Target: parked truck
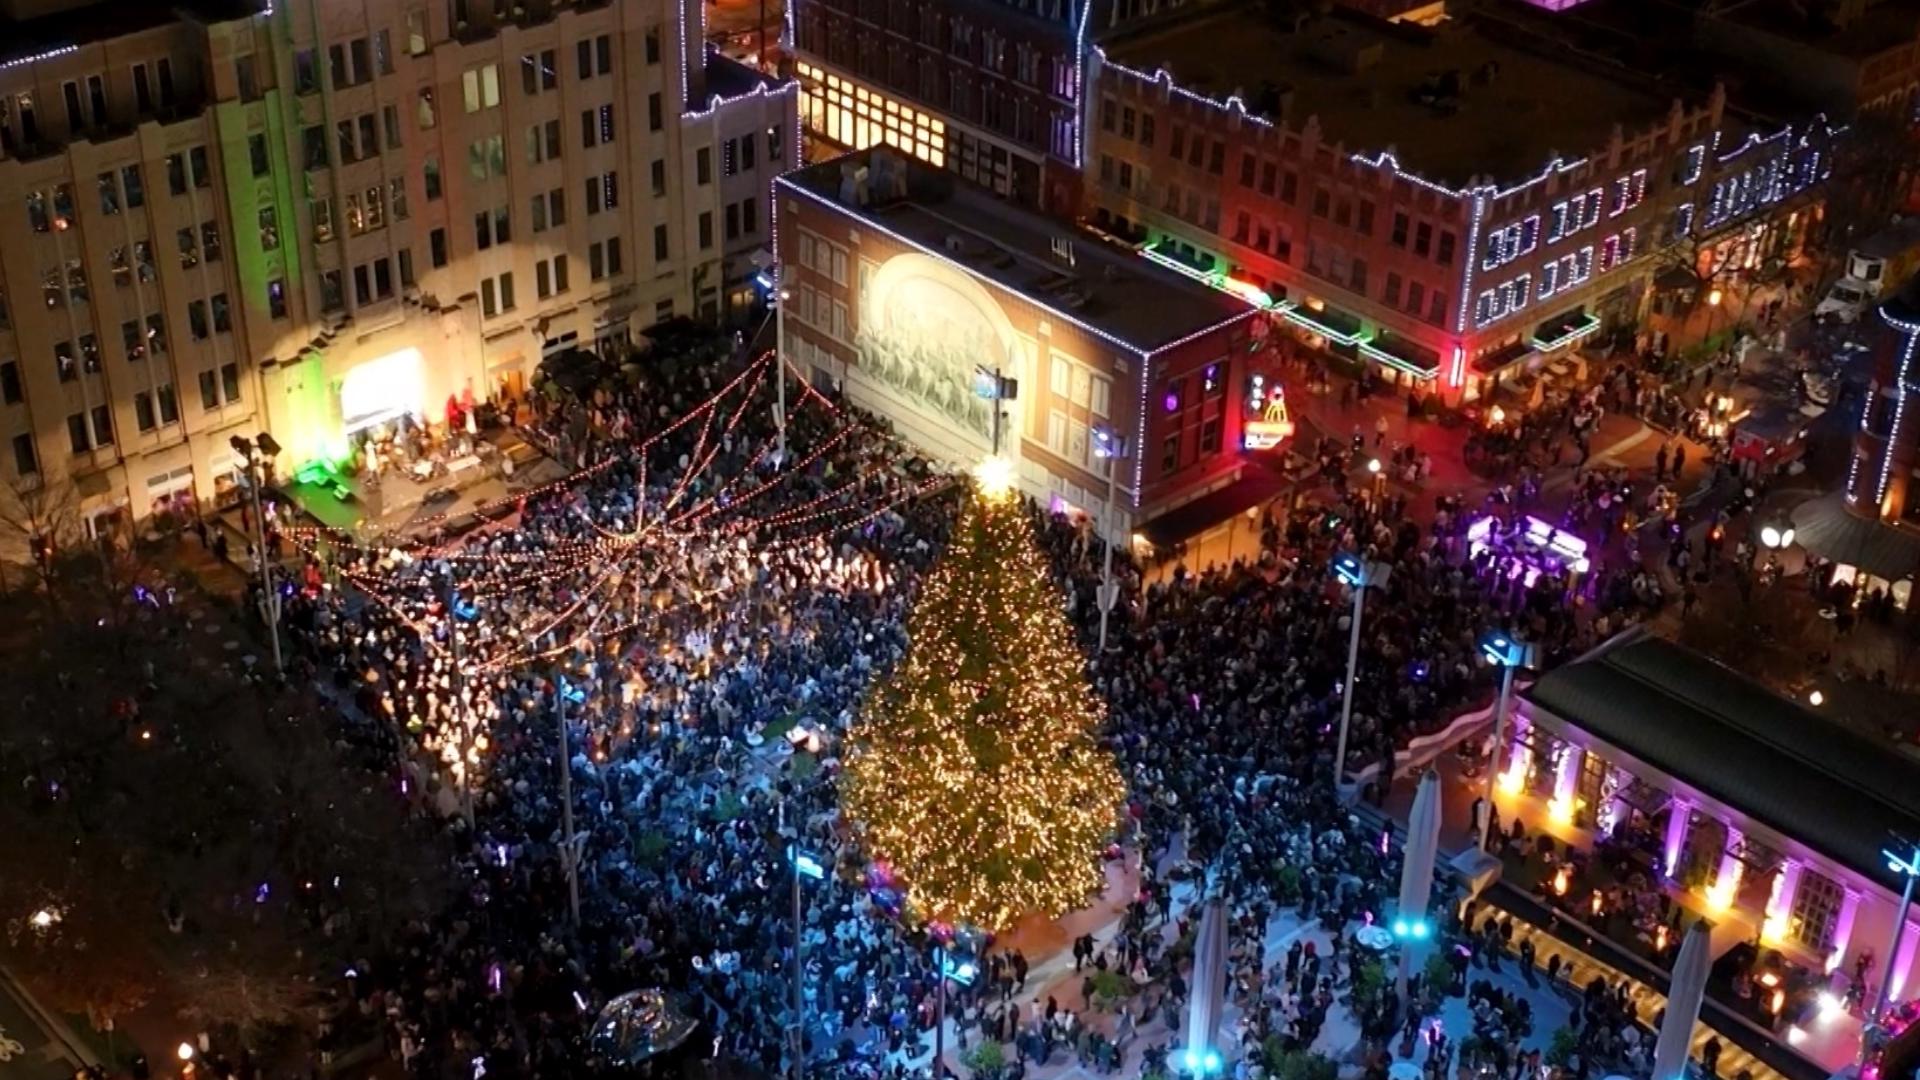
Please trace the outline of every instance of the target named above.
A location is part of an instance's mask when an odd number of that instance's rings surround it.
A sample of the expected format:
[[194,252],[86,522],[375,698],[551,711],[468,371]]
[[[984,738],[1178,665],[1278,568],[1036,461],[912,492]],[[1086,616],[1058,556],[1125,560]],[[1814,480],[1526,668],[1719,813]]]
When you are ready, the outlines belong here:
[[1885,291],[1903,282],[1920,267],[1920,217],[1897,221],[1869,237],[1849,252],[1845,275],[1831,286],[1814,310],[1815,318],[1829,318],[1850,324],[1874,305]]

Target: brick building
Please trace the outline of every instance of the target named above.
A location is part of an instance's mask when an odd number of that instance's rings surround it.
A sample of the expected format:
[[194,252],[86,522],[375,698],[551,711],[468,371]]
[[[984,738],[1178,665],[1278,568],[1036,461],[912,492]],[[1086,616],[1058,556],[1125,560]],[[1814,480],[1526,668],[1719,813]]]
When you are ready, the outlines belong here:
[[1291,21],[1236,7],[1153,30],[1116,35],[1094,50],[1087,183],[1090,220],[1197,275],[1227,273],[1314,345],[1375,365],[1391,381],[1457,398],[1484,394],[1494,381],[1526,378],[1605,325],[1637,322],[1653,277],[1683,245],[1733,257],[1714,245],[1795,198],[1825,173],[1833,130],[1820,118],[1780,129],[1760,128],[1732,114],[1718,90],[1690,101],[1618,72],[1572,62],[1503,25],[1462,15],[1436,27],[1385,22],[1349,11]]
[[996,365],[1020,383],[1017,399],[1006,403],[1001,452],[1016,464],[1023,489],[1054,504],[1097,513],[1107,499],[1108,461],[1099,451],[1107,436],[1119,436],[1132,448],[1112,473],[1116,507],[1109,534],[1122,537],[1161,513],[1233,483],[1251,465],[1239,452],[1250,310],[1246,304],[997,198],[933,166],[878,148],[805,168],[777,180],[778,247],[787,299],[780,309],[780,350],[815,379],[841,383],[849,399],[886,417],[900,434],[940,461],[968,465],[991,452],[993,404],[975,394],[976,365]]
[[984,0],[978,3],[948,3],[941,0],[791,0],[789,13],[805,128],[810,136],[842,150],[886,144],[1026,205],[1069,216],[1079,208],[1086,42],[1116,27],[1157,20],[1202,4],[1200,0]]

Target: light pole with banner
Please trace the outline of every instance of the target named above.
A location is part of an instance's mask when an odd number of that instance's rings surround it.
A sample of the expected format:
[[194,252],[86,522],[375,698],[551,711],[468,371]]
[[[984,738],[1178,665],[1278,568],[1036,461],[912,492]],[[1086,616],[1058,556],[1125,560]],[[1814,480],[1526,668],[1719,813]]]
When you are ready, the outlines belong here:
[[1336,577],[1350,588],[1353,594],[1353,605],[1347,661],[1333,769],[1333,783],[1337,797],[1345,776],[1345,762],[1352,712],[1358,654],[1367,588],[1385,587],[1393,569],[1390,564],[1366,560],[1356,554],[1343,552],[1333,558],[1332,567]]

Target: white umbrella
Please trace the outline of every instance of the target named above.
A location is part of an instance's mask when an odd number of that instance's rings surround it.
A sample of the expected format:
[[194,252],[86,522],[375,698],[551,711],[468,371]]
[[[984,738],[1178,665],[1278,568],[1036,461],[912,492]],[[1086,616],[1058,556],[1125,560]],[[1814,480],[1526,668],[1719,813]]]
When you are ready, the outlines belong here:
[[1702,1003],[1710,965],[1710,933],[1705,920],[1698,920],[1689,930],[1673,968],[1665,1014],[1656,1043],[1651,1080],[1679,1080],[1687,1062],[1694,1029]]
[[1396,986],[1398,995],[1404,999],[1415,954],[1430,932],[1427,910],[1431,894],[1441,820],[1439,780],[1436,772],[1430,767],[1421,778],[1409,817],[1408,834],[1404,854],[1397,920],[1405,923]]
[[1222,1063],[1215,1042],[1222,1017],[1226,974],[1227,942],[1224,903],[1216,899],[1207,902],[1201,917],[1194,947],[1186,1038],[1185,1063],[1188,1074],[1203,1075],[1221,1072]]

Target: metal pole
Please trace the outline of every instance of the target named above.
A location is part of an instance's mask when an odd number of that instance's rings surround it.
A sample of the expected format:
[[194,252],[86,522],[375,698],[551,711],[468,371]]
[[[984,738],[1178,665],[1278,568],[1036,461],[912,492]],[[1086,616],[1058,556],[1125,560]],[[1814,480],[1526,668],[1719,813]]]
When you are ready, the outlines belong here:
[[458,591],[449,584],[445,603],[453,670],[454,707],[460,730],[461,767],[459,771],[462,794],[463,815],[471,832],[475,820],[471,773],[472,729],[467,717],[467,708],[464,692],[464,659],[456,611]]
[[944,945],[936,948],[936,977],[937,981],[936,1002],[936,1033],[932,1073],[933,1080],[943,1080],[944,1034],[946,1011],[946,989],[947,977],[945,972],[946,950]]
[[[1909,873],[1906,877],[1901,903],[1897,910],[1894,930],[1887,951],[1887,965],[1876,995],[1874,1006],[1867,1018],[1867,1030],[1876,1027],[1891,995],[1891,987],[1894,977],[1894,968],[1904,936],[1907,915],[1915,887],[1916,875]],[[1867,1039],[1863,1028],[1862,1046],[1864,1051]]]
[[1365,582],[1369,573],[1368,564],[1362,563],[1362,582],[1354,585],[1354,602],[1345,680],[1343,686],[1341,719],[1338,732],[1333,770],[1334,789],[1337,798],[1344,773],[1344,763],[1347,747],[1351,715],[1366,588]]
[[[791,854],[791,911],[793,942],[792,988],[792,1080],[802,1080],[804,1073],[805,1036],[804,1031],[804,974],[803,901],[801,875],[799,863],[800,849],[800,831],[796,823]],[[792,799],[790,794],[781,801],[781,816],[787,817],[787,804]]]
[[992,428],[992,453],[996,458],[1000,452],[1002,436],[1004,379],[1002,375],[1002,369],[996,365],[993,370],[995,382],[994,386]]
[[570,736],[566,714],[566,691],[564,677],[556,678],[556,716],[558,740],[562,813],[563,863],[568,879],[570,923],[577,931],[580,919],[580,900],[578,874],[578,858],[572,797],[570,757]]
[[268,625],[274,663],[277,673],[284,674],[284,664],[280,637],[278,632],[279,606],[271,575],[261,492],[264,481],[265,463],[251,449],[246,460],[255,528],[259,573],[262,590],[262,614]]
[[1113,536],[1115,516],[1113,512],[1113,502],[1115,491],[1114,471],[1116,467],[1116,459],[1110,456],[1107,460],[1107,482],[1104,506],[1105,527],[1104,532],[1105,550],[1103,558],[1102,583],[1099,596],[1100,608],[1098,647],[1102,653],[1107,649],[1110,610],[1117,598],[1114,592],[1112,570],[1115,541]]
[[780,301],[775,311],[778,321],[774,361],[776,368],[777,408],[777,449],[779,464],[784,468],[786,457],[786,433],[788,416],[786,398],[785,356],[783,348],[785,338],[784,327],[785,302]]
[[1493,746],[1489,758],[1484,810],[1479,825],[1478,847],[1482,850],[1487,848],[1494,809],[1494,798],[1508,718],[1512,685],[1517,664],[1505,664],[1503,668],[1503,675],[1496,706],[1496,723]]

